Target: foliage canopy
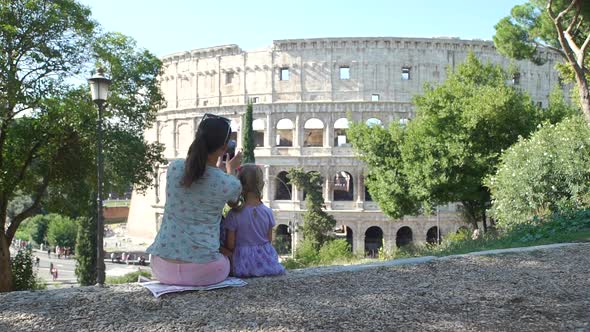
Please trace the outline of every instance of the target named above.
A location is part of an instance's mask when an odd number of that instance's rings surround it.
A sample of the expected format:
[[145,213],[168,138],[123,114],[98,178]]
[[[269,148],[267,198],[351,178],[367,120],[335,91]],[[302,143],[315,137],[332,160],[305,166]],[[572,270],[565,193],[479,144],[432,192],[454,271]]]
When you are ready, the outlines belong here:
[[468,221],[474,224],[479,220],[485,220],[485,210],[489,204],[490,194],[483,182],[486,175],[494,172],[501,152],[515,142],[520,135],[527,136],[541,119],[540,113],[525,93],[506,83],[507,75],[499,66],[481,63],[471,52],[465,62],[449,73],[446,81],[435,87],[426,85],[424,94],[415,97],[416,117],[404,127],[394,123],[387,129],[376,126],[370,127],[363,124],[353,124],[349,130],[352,142],[360,158],[368,164],[369,172],[367,181],[370,194],[377,201],[384,212],[392,218],[400,218],[404,215],[421,212],[430,213],[434,206],[454,202],[462,202]]
[[[79,217],[88,213],[88,207],[95,196],[96,113],[86,82],[79,83],[81,78],[89,76],[92,67],[103,66],[112,80],[111,92],[105,112],[104,141],[105,153],[105,191],[126,191],[133,185],[140,191],[151,185],[156,164],[165,162],[161,155],[161,144],[145,142],[143,131],[153,125],[157,110],[163,107],[164,101],[157,79],[162,65],[159,59],[147,51],[139,49],[132,39],[117,33],[103,33],[91,16],[90,9],[73,0],[1,0],[0,7],[0,40],[3,50],[0,55],[0,291],[10,291],[9,246],[23,220],[38,212],[41,207],[48,211]],[[9,220],[8,207],[11,202],[21,196],[30,197],[30,203],[14,210]]]

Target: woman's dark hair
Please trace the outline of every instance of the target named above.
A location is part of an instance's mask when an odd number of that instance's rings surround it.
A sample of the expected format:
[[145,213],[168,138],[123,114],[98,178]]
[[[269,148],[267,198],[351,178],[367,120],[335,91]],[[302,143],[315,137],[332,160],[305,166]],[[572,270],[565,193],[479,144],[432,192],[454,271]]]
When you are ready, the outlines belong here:
[[180,182],[183,187],[189,187],[204,174],[207,165],[208,155],[217,150],[229,141],[231,130],[230,121],[229,119],[209,114],[205,114],[198,127],[194,140],[189,148],[185,162],[184,174]]

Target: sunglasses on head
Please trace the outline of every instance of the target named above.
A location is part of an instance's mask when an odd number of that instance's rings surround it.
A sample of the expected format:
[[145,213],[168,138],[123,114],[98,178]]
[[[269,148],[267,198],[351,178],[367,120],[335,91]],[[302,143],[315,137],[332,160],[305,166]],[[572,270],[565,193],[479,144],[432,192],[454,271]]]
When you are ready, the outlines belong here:
[[208,119],[219,119],[225,121],[228,125],[228,131],[225,139],[224,142],[228,142],[231,132],[231,120],[227,118],[223,117],[213,114],[209,113],[205,113],[201,121],[204,121]]

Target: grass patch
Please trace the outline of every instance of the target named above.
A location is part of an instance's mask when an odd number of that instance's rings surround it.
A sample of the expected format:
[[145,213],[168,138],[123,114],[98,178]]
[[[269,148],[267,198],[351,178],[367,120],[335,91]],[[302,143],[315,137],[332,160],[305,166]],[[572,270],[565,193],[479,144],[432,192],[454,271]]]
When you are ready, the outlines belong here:
[[152,276],[150,272],[142,270],[138,271],[136,271],[129,273],[128,273],[122,276],[112,277],[107,277],[106,279],[106,283],[109,284],[118,284],[133,283],[138,281],[138,277],[141,276],[148,278],[151,278]]
[[396,248],[390,252],[379,250],[379,259],[371,259],[352,255],[345,252],[344,247],[330,251],[329,259],[320,259],[320,253],[307,246],[304,241],[303,246],[299,248],[297,257],[286,259],[282,264],[288,269],[292,269],[318,266],[348,264],[359,264],[381,260],[387,260],[426,256],[447,256],[489,250],[535,246],[540,245],[571,242],[590,242],[590,209],[567,214],[555,214],[546,221],[534,220],[529,224],[521,225],[510,230],[500,231],[490,231],[477,239],[472,239],[470,232],[462,232],[447,235],[440,245],[432,244],[408,245],[400,248]]
[[582,231],[556,234],[552,236],[529,240],[524,239],[520,234],[509,235],[504,237],[493,234],[486,235],[479,239],[474,240],[468,239],[468,240],[448,242],[441,244],[441,246],[431,246],[424,248],[423,253],[438,256],[446,256],[480,251],[533,246],[569,242],[585,242],[590,241],[590,229],[580,230]]

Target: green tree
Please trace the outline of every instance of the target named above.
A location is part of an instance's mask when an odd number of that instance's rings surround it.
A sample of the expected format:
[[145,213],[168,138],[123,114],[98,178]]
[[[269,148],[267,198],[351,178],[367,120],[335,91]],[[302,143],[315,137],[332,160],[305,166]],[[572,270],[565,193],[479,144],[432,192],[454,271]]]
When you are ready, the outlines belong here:
[[253,127],[253,106],[251,102],[249,102],[246,111],[244,119],[243,132],[243,163],[255,163],[255,156],[254,151],[255,147]]
[[336,223],[334,217],[326,213],[323,209],[325,205],[322,193],[322,187],[323,179],[318,172],[306,172],[299,168],[294,168],[289,171],[288,177],[290,182],[303,189],[306,193],[306,211],[303,216],[304,223],[303,226],[303,235],[305,240],[311,242],[317,251],[330,237],[329,233],[333,230]]
[[505,83],[507,75],[499,66],[482,64],[471,52],[465,62],[448,74],[448,80],[436,87],[426,86],[424,94],[414,98],[416,116],[405,128],[393,125],[387,130],[377,127],[368,128],[362,125],[353,125],[349,131],[360,158],[367,163],[369,170],[368,182],[371,195],[382,207],[385,213],[394,218],[420,211],[429,214],[434,206],[451,202],[461,202],[468,221],[476,227],[479,220],[486,222],[485,211],[489,204],[490,194],[483,182],[486,175],[494,172],[501,152],[515,142],[519,135],[529,135],[539,121],[540,116],[527,95]]
[[566,212],[584,209],[590,207],[590,125],[583,120],[581,116],[575,116],[556,125],[545,125],[528,139],[522,138],[502,154],[501,163],[496,174],[488,179],[487,183],[490,188],[493,199],[492,214],[498,221],[498,225],[504,228],[510,228],[518,225],[531,223],[536,216],[539,222],[555,212]]
[[[21,222],[32,214],[40,205],[43,194],[48,186],[53,169],[44,162],[34,162],[35,159],[53,154],[55,161],[57,153],[49,153],[55,145],[45,143],[56,137],[46,135],[38,130],[41,124],[35,119],[16,120],[18,116],[39,110],[43,99],[59,92],[61,82],[74,73],[80,73],[87,58],[95,24],[90,18],[90,10],[72,1],[48,1],[2,0],[0,6],[0,40],[3,50],[0,54],[0,238],[0,291],[12,290],[8,248]],[[12,200],[19,187],[27,187],[21,190],[26,194],[32,193],[33,204],[13,218],[7,230],[6,227],[8,202]],[[30,176],[28,171],[32,166],[43,171],[46,177]],[[38,139],[31,138],[34,134]]]
[[577,116],[581,114],[579,108],[572,105],[572,104],[565,100],[563,90],[557,86],[555,86],[549,95],[549,103],[545,109],[541,109],[541,118],[543,122],[548,122],[554,124],[556,124],[565,119],[570,117]]
[[75,250],[77,262],[75,272],[78,282],[83,286],[91,285],[95,284],[97,279],[96,270],[97,253],[96,248],[96,218],[82,217],[78,219],[78,225]]
[[398,123],[392,123],[387,129],[376,125],[370,126],[360,123],[350,121],[350,128],[347,133],[358,157],[365,162],[368,168],[368,174],[365,178],[365,183],[372,198],[377,202],[384,213],[394,219],[398,219],[406,215],[415,215],[419,213],[421,205],[417,198],[410,191],[410,184],[404,171],[404,162],[401,155],[401,148],[406,132]]
[[583,0],[532,0],[526,3],[512,8],[511,15],[500,20],[495,27],[496,33],[493,39],[499,52],[509,57],[517,59],[531,59],[537,63],[544,63],[540,50],[544,48],[548,48],[559,53],[569,66],[569,71],[578,88],[579,99],[581,107],[587,121],[590,122],[590,95],[588,83],[589,63],[588,55],[590,42],[590,2]]
[[[0,1],[0,42],[3,46],[0,60],[0,292],[12,290],[9,263],[9,246],[20,224],[43,206],[46,210],[76,217],[88,214],[88,207],[95,198],[96,111],[90,97],[86,83],[75,86],[72,82],[91,66],[100,65],[106,68],[113,82],[105,114],[104,138],[105,154],[105,188],[120,189],[135,185],[138,190],[146,189],[152,182],[155,164],[163,162],[161,145],[145,143],[143,131],[153,124],[157,110],[163,107],[164,102],[157,80],[162,64],[155,56],[144,50],[138,50],[133,40],[119,34],[98,34],[97,25],[91,18],[89,9],[72,0],[43,1],[39,0]],[[8,221],[7,207],[17,194],[31,197],[32,203]]]
[[78,226],[75,220],[67,217],[56,214],[51,214],[47,216],[50,221],[47,230],[47,239],[50,245],[52,246],[69,247],[73,249],[76,244],[77,228]]
[[38,244],[46,243],[46,236],[48,225],[50,221],[50,217],[47,215],[36,215],[25,220],[22,224],[18,231],[25,235],[25,240],[31,240]]

